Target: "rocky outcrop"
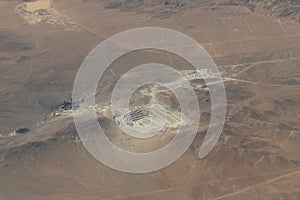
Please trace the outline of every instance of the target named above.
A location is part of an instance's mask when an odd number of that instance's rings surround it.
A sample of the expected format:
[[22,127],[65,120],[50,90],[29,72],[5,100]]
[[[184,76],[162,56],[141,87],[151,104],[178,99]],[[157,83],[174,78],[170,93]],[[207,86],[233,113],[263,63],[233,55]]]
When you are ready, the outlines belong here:
[[285,18],[290,19],[295,21],[300,22],[300,1],[296,0],[266,0],[268,1],[263,1],[263,9],[270,15],[275,16],[281,18]]
[[142,13],[150,13],[156,16],[162,17],[166,17],[170,16],[176,12],[185,9],[193,7],[204,7],[227,6],[239,6],[248,8],[251,12],[255,12],[257,7],[261,7],[268,15],[300,22],[300,1],[296,0],[158,0],[154,1],[142,0],[115,0],[111,1],[105,0],[100,0],[104,2],[104,7],[108,9],[119,9],[123,11],[134,11]]

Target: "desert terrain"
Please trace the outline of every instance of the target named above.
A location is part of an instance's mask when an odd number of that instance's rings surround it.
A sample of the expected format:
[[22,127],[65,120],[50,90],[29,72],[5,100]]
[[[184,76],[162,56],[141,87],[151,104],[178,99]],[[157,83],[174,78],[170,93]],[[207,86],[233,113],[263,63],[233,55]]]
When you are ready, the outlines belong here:
[[[227,200],[257,200],[300,200],[300,21],[300,2],[296,0],[279,1],[275,0],[140,0],[35,0],[0,0],[0,186],[0,200],[57,200],[97,199],[110,200],[176,200]],[[198,153],[210,121],[210,96],[201,77],[196,76],[188,79],[192,83],[198,98],[201,111],[200,126],[195,140],[186,153],[172,165],[158,171],[144,174],[130,174],[111,169],[94,159],[84,147],[76,131],[73,120],[73,112],[68,103],[70,98],[76,73],[84,59],[97,44],[116,33],[139,27],[162,27],[179,31],[193,38],[205,48],[215,61],[223,77],[227,96],[227,113],[225,125],[221,137],[212,152],[204,159],[198,159]],[[100,122],[107,136],[117,145],[128,150],[138,152],[148,152],[161,147],[168,143],[172,135],[162,134],[147,141],[134,139],[123,134],[116,122],[122,125],[126,119],[126,115],[113,119],[109,105],[112,89],[117,80],[132,67],[145,63],[158,62],[181,70],[183,74],[194,73],[192,66],[183,59],[167,53],[151,50],[130,53],[116,60],[99,83],[96,108]],[[166,89],[152,85],[145,88],[140,88],[131,99],[132,106],[136,108],[135,113],[140,113],[156,102],[169,105],[174,120],[169,121],[171,127],[177,126],[178,103],[174,95]],[[171,129],[165,129],[166,133],[172,134]],[[187,119],[187,125],[194,119]]]

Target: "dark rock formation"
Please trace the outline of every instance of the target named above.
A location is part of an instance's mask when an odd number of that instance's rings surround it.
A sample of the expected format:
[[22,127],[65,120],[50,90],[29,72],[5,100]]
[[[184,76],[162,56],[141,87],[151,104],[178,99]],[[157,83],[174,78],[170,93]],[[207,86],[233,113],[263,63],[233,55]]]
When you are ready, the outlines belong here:
[[25,134],[31,130],[28,128],[20,128],[16,130],[16,134],[21,134],[19,135]]
[[200,7],[231,6],[240,6],[248,8],[251,12],[255,12],[257,7],[261,7],[265,10],[268,15],[300,22],[300,0],[158,0],[154,1],[142,0],[108,0],[100,0],[103,1],[106,9],[119,9],[122,11],[134,11],[144,13],[152,14],[155,16],[160,16],[167,17],[180,10],[193,7]]

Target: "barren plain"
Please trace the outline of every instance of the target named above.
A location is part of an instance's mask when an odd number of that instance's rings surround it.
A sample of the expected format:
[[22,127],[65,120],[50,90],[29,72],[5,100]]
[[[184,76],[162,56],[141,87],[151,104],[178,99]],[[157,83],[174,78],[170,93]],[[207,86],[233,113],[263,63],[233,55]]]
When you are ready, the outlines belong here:
[[[300,2],[296,0],[277,1],[273,0],[188,0],[181,1],[171,0],[138,1],[128,0],[42,0],[32,1],[10,0],[0,0],[0,183],[0,200],[34,200],[70,199],[141,200],[155,199],[168,200],[228,199],[296,200],[300,199],[300,27]],[[197,156],[210,120],[210,98],[200,78],[191,79],[198,97],[201,111],[201,118],[198,134],[193,144],[183,156],[172,165],[156,172],[145,174],[129,174],[110,169],[93,158],[82,145],[75,129],[71,110],[62,108],[62,102],[70,98],[76,73],[87,54],[100,42],[112,35],[129,29],[148,26],[169,28],[187,34],[204,46],[216,63],[223,77],[227,95],[227,112],[226,121],[221,137],[213,151],[205,159],[199,160]],[[158,62],[169,65],[181,70],[192,70],[191,66],[183,59],[164,53],[151,50],[133,52],[115,61],[100,82],[97,97],[97,109],[99,113],[99,121],[112,141],[123,148],[139,152],[149,151],[164,146],[171,138],[161,134],[149,141],[136,141],[122,133],[110,114],[109,100],[111,89],[115,83],[128,69],[143,63]],[[178,104],[173,94],[150,85],[149,88],[140,88],[132,99],[133,107],[140,107],[156,101],[169,105],[173,113],[177,112]],[[15,134],[19,128],[31,129],[25,134]],[[157,92],[148,93],[142,92],[150,89]]]

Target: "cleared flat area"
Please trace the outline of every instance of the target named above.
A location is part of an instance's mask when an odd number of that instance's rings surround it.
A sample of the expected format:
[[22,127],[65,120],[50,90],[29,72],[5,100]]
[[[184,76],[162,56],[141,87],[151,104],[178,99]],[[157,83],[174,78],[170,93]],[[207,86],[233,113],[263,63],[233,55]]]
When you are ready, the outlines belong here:
[[[95,0],[60,0],[44,1],[35,2],[0,1],[0,180],[0,199],[39,199],[43,200],[66,199],[107,199],[135,200],[160,199],[164,200],[201,199],[267,199],[300,199],[300,120],[300,23],[288,18],[279,18],[257,8],[256,13],[243,6],[223,5],[197,6],[175,10],[161,4],[155,5],[163,12],[157,13],[145,6],[142,11],[120,7],[105,9],[107,2]],[[55,115],[62,102],[70,97],[76,72],[84,58],[97,44],[113,34],[133,28],[146,26],[157,26],[177,30],[192,37],[204,46],[218,65],[225,82],[228,101],[226,122],[221,138],[211,154],[204,160],[196,159],[210,119],[210,106],[209,95],[200,90],[196,91],[202,111],[199,132],[193,144],[185,154],[172,165],[159,171],[148,174],[127,174],[110,169],[94,159],[83,147],[75,130],[71,112],[66,111]],[[185,60],[160,52],[148,50],[144,52],[134,52],[114,62],[100,84],[106,85],[98,93],[97,102],[101,110],[108,102],[113,84],[124,72],[136,65],[155,61],[173,66],[179,69],[191,69]],[[108,113],[99,117],[106,133],[114,143],[125,148],[136,147],[140,152],[159,147],[169,141],[169,136],[160,136],[148,142],[136,141],[124,136],[114,122]],[[172,94],[162,92],[155,95],[158,100],[176,107],[177,103]],[[28,127],[32,131],[22,136],[9,136],[10,133],[21,127]],[[138,92],[132,101],[135,106],[147,101]],[[18,10],[23,3],[30,4],[25,10]],[[40,9],[46,10],[39,14]]]

